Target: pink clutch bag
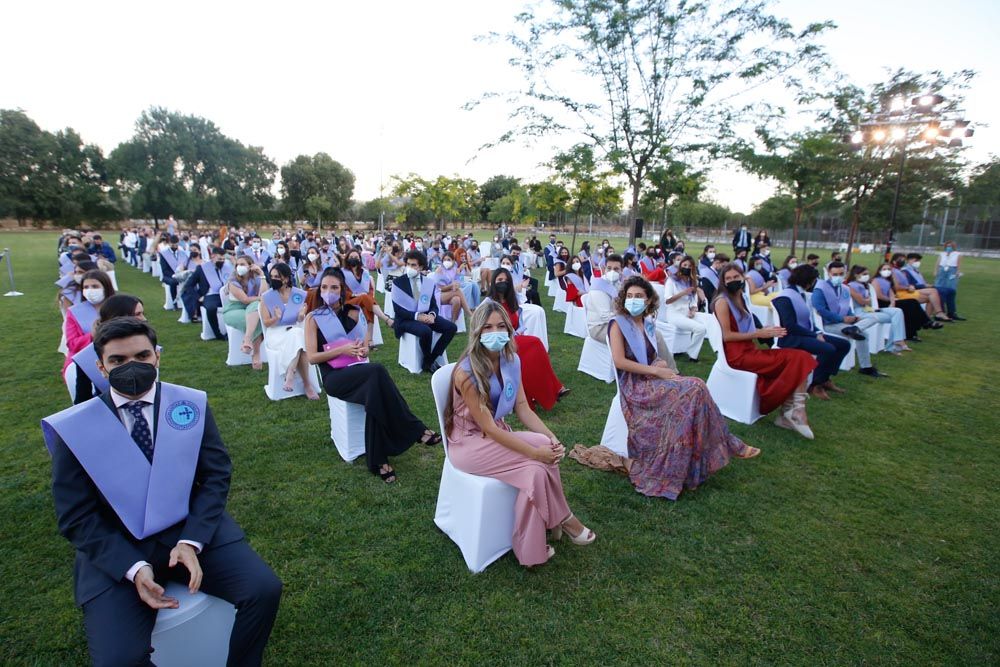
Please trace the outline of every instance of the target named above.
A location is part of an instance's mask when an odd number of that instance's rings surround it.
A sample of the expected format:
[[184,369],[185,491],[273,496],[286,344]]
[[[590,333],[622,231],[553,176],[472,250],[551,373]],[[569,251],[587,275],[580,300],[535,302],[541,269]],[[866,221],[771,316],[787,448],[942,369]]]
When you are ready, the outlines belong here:
[[[335,369],[339,369],[357,364],[368,363],[368,357],[360,358],[350,355],[340,355],[331,359],[326,362],[329,366]],[[341,344],[340,342],[335,344],[327,343],[323,346],[324,351],[327,351]]]

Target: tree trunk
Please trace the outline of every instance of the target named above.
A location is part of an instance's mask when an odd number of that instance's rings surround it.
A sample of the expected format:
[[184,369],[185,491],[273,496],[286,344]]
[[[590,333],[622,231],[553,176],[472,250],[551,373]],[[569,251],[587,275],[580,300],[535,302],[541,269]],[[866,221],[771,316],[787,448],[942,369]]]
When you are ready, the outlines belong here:
[[576,208],[574,216],[573,231],[571,246],[571,258],[576,255],[575,245],[577,234],[579,218],[579,207]]
[[629,215],[630,228],[629,239],[629,246],[635,246],[637,242],[637,232],[636,223],[638,212],[641,184],[641,180],[637,178],[632,181],[632,203]]
[[856,199],[852,211],[852,223],[849,234],[847,251],[845,258],[845,263],[849,268],[851,260],[851,257],[855,239],[859,229],[860,221],[860,211],[859,200]]
[[798,227],[801,221],[803,211],[802,207],[801,194],[796,199],[795,218],[794,216],[792,240],[790,255],[795,256],[796,252]]

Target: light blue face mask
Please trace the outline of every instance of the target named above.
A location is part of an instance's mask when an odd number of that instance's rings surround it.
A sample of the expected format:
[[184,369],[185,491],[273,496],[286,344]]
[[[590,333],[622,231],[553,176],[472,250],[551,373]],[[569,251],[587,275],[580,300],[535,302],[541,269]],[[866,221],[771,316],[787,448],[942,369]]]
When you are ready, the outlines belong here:
[[843,276],[837,275],[839,276],[830,276],[829,281],[832,286],[838,287],[842,284],[844,279]]
[[626,298],[624,305],[627,311],[633,316],[638,316],[643,313],[646,307],[646,300],[642,298]]
[[480,340],[481,344],[488,350],[492,352],[497,352],[504,348],[508,343],[510,339],[509,333],[503,332],[489,332],[481,335]]

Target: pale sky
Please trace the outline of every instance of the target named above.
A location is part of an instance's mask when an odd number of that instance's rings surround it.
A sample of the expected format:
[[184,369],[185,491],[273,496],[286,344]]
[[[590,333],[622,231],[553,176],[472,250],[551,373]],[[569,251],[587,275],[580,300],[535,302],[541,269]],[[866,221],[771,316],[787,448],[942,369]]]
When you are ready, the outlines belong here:
[[[474,40],[477,35],[510,28],[523,0],[453,0],[341,2],[180,1],[152,3],[139,0],[90,3],[37,0],[7,4],[3,9],[5,65],[0,71],[0,108],[21,108],[47,131],[70,126],[107,153],[132,135],[140,111],[155,105],[213,120],[227,136],[262,148],[280,166],[298,155],[325,151],[356,174],[356,200],[377,198],[381,182],[390,190],[392,174],[459,175],[481,182],[494,174],[512,174],[532,181],[547,175],[540,165],[566,144],[555,137],[531,146],[517,144],[476,154],[479,146],[497,137],[506,125],[502,109],[462,110],[462,105],[487,90],[515,88],[519,82],[503,48]],[[863,87],[885,78],[885,69],[974,69],[980,72],[967,96],[966,110],[977,132],[965,157],[976,163],[1000,152],[1000,141],[987,125],[1000,106],[1000,48],[995,30],[1000,23],[1000,1],[958,0],[948,3],[919,0],[844,0],[834,3],[782,0],[773,9],[797,26],[829,18],[840,26],[823,40],[834,63],[850,80]],[[721,165],[712,171],[710,195],[733,210],[746,212],[773,192],[769,184]]]

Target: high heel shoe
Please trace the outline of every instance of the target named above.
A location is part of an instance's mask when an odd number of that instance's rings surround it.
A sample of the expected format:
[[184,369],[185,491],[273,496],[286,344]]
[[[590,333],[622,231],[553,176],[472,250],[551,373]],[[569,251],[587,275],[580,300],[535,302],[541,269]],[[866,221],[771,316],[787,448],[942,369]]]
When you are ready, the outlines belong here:
[[572,514],[559,525],[552,529],[552,538],[556,541],[560,540],[564,534],[568,537],[573,544],[581,546],[589,545],[594,542],[596,538],[596,534],[586,526],[575,536],[565,529],[565,524],[575,517]]

